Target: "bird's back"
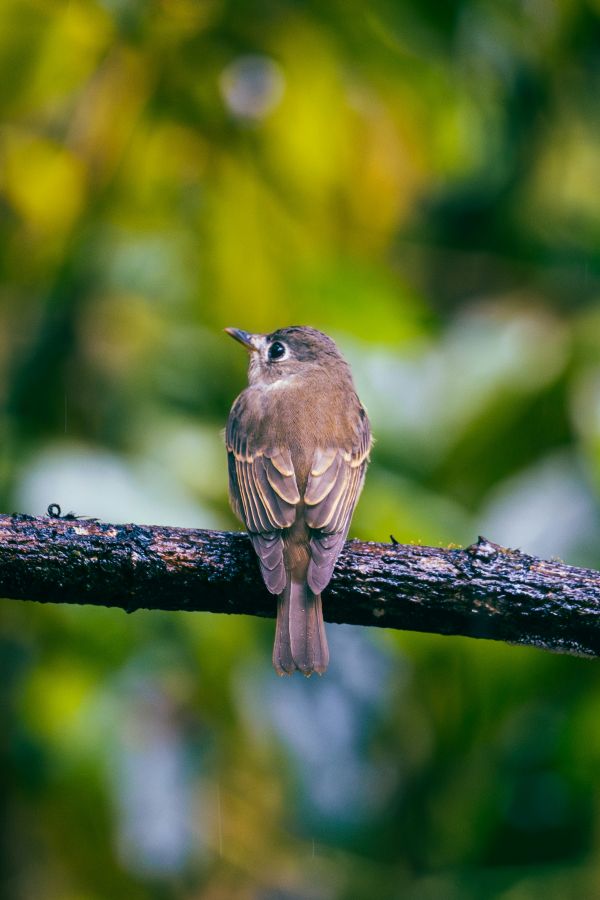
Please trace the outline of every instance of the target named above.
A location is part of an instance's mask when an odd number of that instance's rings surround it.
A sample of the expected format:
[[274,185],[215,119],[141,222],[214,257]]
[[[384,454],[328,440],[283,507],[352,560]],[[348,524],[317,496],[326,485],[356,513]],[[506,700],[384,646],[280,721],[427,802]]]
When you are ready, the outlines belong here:
[[309,384],[291,381],[281,385],[257,386],[248,388],[247,392],[253,392],[252,404],[259,411],[253,426],[258,429],[261,442],[289,448],[300,496],[304,494],[315,452],[333,447],[344,447],[348,442],[348,437],[357,427],[362,408],[349,377],[333,383],[325,372],[313,378]]

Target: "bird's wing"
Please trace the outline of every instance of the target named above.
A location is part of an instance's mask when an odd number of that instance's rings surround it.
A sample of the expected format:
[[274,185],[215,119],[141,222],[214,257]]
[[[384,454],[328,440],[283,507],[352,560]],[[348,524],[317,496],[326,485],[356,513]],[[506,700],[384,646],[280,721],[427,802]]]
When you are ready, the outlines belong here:
[[248,530],[259,559],[261,570],[266,586],[272,593],[280,594],[285,586],[285,575],[281,529],[291,526],[296,518],[296,505],[301,501],[289,449],[260,446],[260,441],[253,440],[252,429],[244,427],[244,404],[235,404],[229,418],[226,433],[226,442],[229,464],[229,489],[233,508]]
[[362,488],[372,442],[368,419],[361,406],[355,430],[355,442],[350,449],[340,448],[317,449],[314,455],[304,497],[306,523],[311,530],[310,550],[311,556],[308,572],[308,584],[315,593],[320,593],[330,581],[335,563],[345,541],[353,512]]

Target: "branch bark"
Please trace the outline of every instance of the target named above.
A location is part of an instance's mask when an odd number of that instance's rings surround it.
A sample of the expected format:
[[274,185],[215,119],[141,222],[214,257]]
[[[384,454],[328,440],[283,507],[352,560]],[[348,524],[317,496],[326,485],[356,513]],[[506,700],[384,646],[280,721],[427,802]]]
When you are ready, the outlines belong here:
[[[600,573],[526,555],[482,539],[464,550],[351,541],[346,544],[323,600],[327,621],[494,639],[586,656],[600,656]],[[265,590],[246,534],[149,526],[107,524],[88,519],[0,515],[0,596],[24,600],[118,607],[130,612],[140,608],[245,614],[274,617],[276,600]]]

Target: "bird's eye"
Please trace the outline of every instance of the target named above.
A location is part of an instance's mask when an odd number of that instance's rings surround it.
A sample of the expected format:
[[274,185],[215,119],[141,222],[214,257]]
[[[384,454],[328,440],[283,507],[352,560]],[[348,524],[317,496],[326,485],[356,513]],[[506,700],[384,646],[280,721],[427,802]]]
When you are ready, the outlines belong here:
[[283,358],[286,353],[286,349],[285,345],[278,341],[274,341],[271,345],[268,352],[268,356],[270,360],[278,360]]

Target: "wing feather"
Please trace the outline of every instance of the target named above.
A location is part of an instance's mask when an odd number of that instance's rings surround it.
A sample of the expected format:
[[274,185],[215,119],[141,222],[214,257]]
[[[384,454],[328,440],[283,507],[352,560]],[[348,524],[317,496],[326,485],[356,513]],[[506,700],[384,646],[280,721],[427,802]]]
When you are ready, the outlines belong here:
[[[334,467],[333,466],[318,478],[310,477],[307,486],[305,501],[308,494],[315,495],[320,499],[313,505],[308,505],[305,514],[307,524],[312,528],[325,530],[331,533],[340,529],[335,526],[336,512],[345,499],[351,473],[350,468],[338,453],[336,470],[334,479],[327,477]],[[326,489],[321,490],[321,482]]]
[[273,526],[272,524],[273,520],[270,514],[268,507],[263,503],[257,483],[256,474],[259,460],[256,458],[253,463],[244,465],[244,472],[248,488],[250,503],[253,509],[255,526],[251,531],[266,532],[271,531]]
[[250,533],[264,533],[288,527],[295,521],[296,507],[300,500],[294,469],[289,450],[263,447],[253,444],[248,431],[240,425],[246,410],[240,397],[229,417],[226,435],[226,443],[230,461],[230,492],[235,507]]
[[[276,463],[281,463],[282,453],[277,456],[270,458],[266,456],[266,473],[268,481],[271,487],[282,500],[289,505],[294,506],[301,501],[296,481],[293,467],[290,462],[291,471],[284,473]],[[287,454],[289,458],[289,450]]]
[[283,555],[283,542],[280,532],[272,532],[268,534],[250,534],[254,549],[258,557],[261,573],[267,589],[274,594],[282,593],[286,584],[286,574]]
[[264,451],[264,455],[270,459],[273,465],[282,476],[286,477],[293,477],[295,482],[295,472],[289,449],[269,449]]
[[324,466],[319,463],[311,468],[309,479],[304,497],[305,504],[312,506],[317,506],[330,494],[338,476],[343,460],[338,452],[332,450],[333,455],[328,465]]
[[347,535],[352,515],[362,489],[372,441],[368,419],[361,407],[355,431],[356,439],[352,449],[318,449],[314,456],[305,494],[305,519],[311,530],[310,548],[311,554],[307,577],[309,585],[315,593],[320,593],[330,581],[334,567]]
[[311,467],[311,474],[316,477],[321,476],[332,464],[336,459],[338,455],[338,451],[335,449],[331,449],[323,450],[318,447],[315,452]]
[[286,575],[284,563],[282,529],[289,527],[294,523],[296,516],[296,507],[300,500],[293,464],[289,450],[262,446],[252,440],[256,430],[246,418],[248,411],[242,394],[233,408],[229,418],[226,433],[226,441],[229,463],[229,484],[232,506],[247,528],[258,557],[262,576],[269,591],[278,595],[285,589]]

